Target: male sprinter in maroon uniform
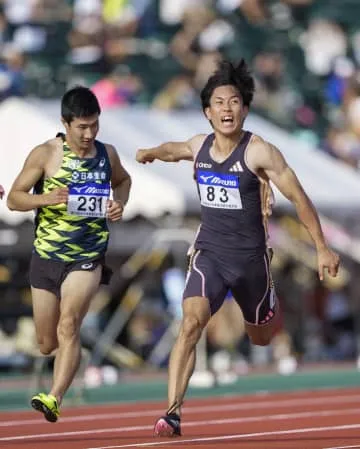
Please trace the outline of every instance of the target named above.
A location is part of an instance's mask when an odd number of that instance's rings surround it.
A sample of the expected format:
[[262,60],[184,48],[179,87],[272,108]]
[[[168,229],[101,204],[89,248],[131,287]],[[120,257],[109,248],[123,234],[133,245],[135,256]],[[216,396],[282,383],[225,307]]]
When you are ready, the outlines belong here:
[[155,436],[180,436],[181,405],[195,364],[195,347],[210,317],[219,310],[229,289],[242,310],[247,333],[253,344],[268,345],[279,325],[279,307],[271,277],[266,240],[266,228],[263,220],[262,183],[271,181],[294,204],[299,218],[311,236],[317,251],[319,275],[322,280],[326,268],[331,276],[337,276],[339,257],[328,247],[323,234],[317,213],[294,172],[288,165],[278,148],[242,128],[254,95],[254,81],[243,59],[237,67],[228,62],[222,62],[217,70],[209,79],[201,93],[201,98],[203,110],[213,129],[213,133],[208,135],[197,135],[185,142],[168,142],[154,148],[137,150],[136,160],[141,163],[152,162],[156,159],[167,162],[186,160],[194,161],[195,174],[201,205],[201,225],[195,241],[184,293],[182,322],[178,337],[171,354],[169,366],[168,411],[155,423]]

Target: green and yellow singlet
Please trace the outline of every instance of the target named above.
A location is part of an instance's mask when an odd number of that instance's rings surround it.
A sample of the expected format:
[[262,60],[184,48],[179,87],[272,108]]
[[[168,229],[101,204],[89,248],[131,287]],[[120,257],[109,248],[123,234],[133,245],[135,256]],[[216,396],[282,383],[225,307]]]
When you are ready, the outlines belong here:
[[34,250],[41,258],[69,262],[101,258],[104,254],[107,248],[109,236],[109,232],[106,220],[106,203],[110,194],[111,166],[105,146],[97,140],[95,144],[97,152],[95,158],[79,158],[64,141],[63,148],[63,158],[61,167],[53,177],[41,179],[34,187],[34,194],[48,193],[56,188],[68,187],[69,191],[68,203],[41,207],[37,211],[35,222],[35,231]]

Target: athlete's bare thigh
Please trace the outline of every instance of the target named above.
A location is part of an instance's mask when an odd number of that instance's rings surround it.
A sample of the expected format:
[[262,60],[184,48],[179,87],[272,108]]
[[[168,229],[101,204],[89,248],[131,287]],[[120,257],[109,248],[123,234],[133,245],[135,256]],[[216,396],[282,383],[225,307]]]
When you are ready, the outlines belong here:
[[49,354],[57,347],[57,327],[60,311],[59,301],[55,294],[47,290],[31,287],[32,295],[33,316],[36,332],[38,343],[42,352]]
[[243,312],[247,333],[251,340],[254,344],[263,345],[268,344],[277,329],[279,321],[279,308],[273,283],[270,270],[270,260],[266,250],[242,255],[232,266],[227,268],[228,273],[236,268],[238,272],[233,278],[229,277],[230,288],[235,300],[238,304]]
[[91,301],[98,289],[100,284],[102,269],[102,265],[98,265],[93,271],[71,271],[66,277],[61,286],[61,314],[70,314],[81,321],[87,312]]

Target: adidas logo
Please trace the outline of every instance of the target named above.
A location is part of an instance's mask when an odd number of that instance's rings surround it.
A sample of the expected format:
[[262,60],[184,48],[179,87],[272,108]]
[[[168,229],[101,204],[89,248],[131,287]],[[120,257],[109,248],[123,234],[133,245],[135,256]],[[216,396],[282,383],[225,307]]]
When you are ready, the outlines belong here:
[[237,161],[229,170],[231,172],[243,172],[243,168],[240,162],[241,161]]

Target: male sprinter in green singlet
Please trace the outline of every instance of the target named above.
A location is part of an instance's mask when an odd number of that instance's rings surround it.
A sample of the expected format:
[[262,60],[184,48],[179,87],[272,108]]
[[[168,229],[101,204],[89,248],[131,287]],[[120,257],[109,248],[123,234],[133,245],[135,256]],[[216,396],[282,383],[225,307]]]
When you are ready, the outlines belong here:
[[[32,407],[42,412],[48,421],[56,422],[59,416],[59,408],[65,393],[73,380],[80,362],[80,327],[89,305],[101,282],[104,268],[104,258],[108,243],[109,234],[107,219],[114,221],[121,219],[124,207],[128,199],[131,183],[130,176],[122,165],[114,147],[95,140],[99,127],[100,108],[96,96],[86,87],[75,87],[63,95],[61,107],[62,122],[67,132],[34,148],[27,158],[8,195],[7,204],[10,209],[21,211],[36,210],[35,237],[30,270],[34,319],[40,351],[46,356],[56,349],[53,384],[49,394],[41,393],[34,396],[31,401]],[[113,199],[109,199],[111,190]]]

